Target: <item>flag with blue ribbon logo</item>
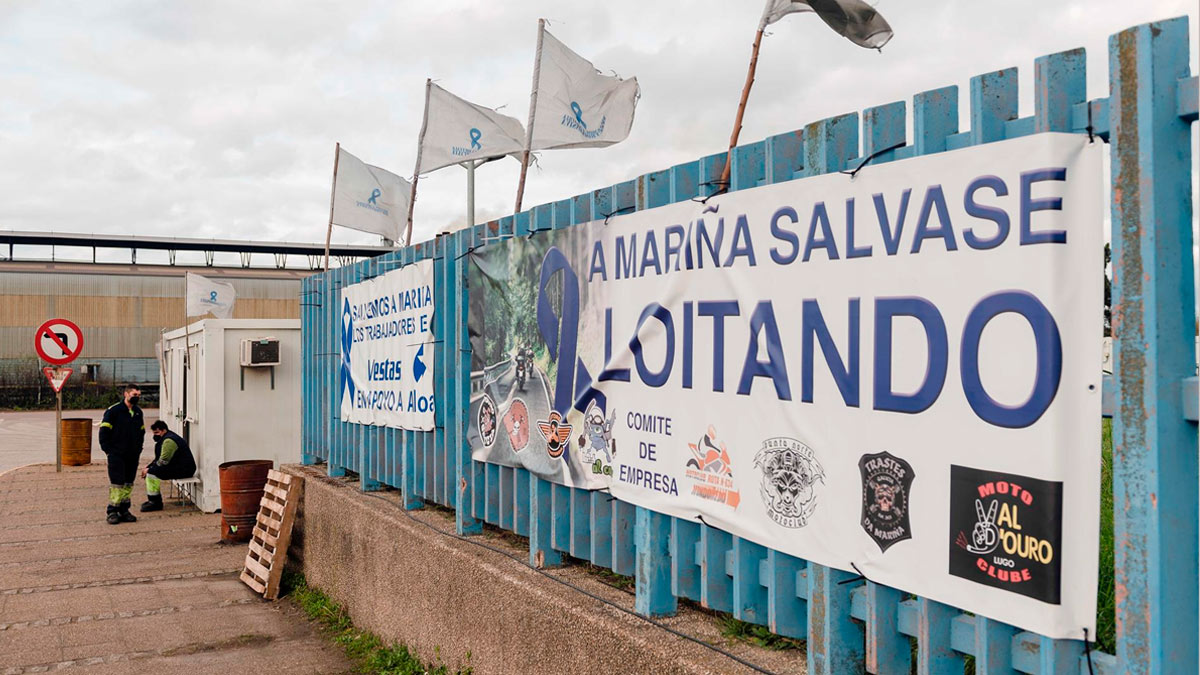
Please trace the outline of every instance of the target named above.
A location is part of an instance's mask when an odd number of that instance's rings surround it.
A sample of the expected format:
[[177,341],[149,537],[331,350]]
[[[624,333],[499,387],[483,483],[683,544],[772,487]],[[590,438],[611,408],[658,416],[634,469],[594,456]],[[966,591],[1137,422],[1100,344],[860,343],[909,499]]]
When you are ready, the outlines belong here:
[[213,281],[196,273],[187,272],[185,276],[185,287],[186,309],[187,316],[202,316],[209,313],[219,319],[231,318],[236,297],[236,292],[232,284]]
[[469,102],[449,92],[435,84],[431,84],[418,174],[422,174],[463,162],[514,155],[523,149],[525,134],[524,126],[517,120],[486,107]]
[[344,149],[339,149],[334,189],[333,224],[379,235],[393,241],[400,241],[407,218],[407,210],[411,189],[409,182],[397,175],[379,167],[367,164]]
[[531,150],[602,147],[618,143],[629,136],[640,91],[636,78],[625,79],[601,74],[592,63],[570,49],[547,31],[543,31],[540,51],[537,57],[536,106],[534,111],[530,146]]

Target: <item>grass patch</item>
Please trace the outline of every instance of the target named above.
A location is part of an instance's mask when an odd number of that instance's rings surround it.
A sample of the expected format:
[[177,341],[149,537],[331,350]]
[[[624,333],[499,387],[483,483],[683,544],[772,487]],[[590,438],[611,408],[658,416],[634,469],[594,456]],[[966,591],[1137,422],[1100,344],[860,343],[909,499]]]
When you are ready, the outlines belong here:
[[594,565],[590,563],[584,563],[585,568],[588,573],[599,578],[604,583],[620,590],[632,592],[635,590],[636,582],[635,577],[619,574],[610,569]]
[[804,649],[805,645],[804,641],[783,636],[772,632],[764,626],[743,621],[735,618],[731,615],[722,614],[719,619],[719,624],[722,636],[728,639],[776,651]]
[[285,572],[282,585],[287,597],[293,602],[335,642],[342,647],[347,657],[356,664],[358,672],[391,675],[449,675],[453,673],[464,675],[473,673],[469,665],[450,670],[444,663],[425,664],[405,646],[400,644],[388,645],[376,634],[355,628],[347,612],[318,589],[309,586],[301,573]]

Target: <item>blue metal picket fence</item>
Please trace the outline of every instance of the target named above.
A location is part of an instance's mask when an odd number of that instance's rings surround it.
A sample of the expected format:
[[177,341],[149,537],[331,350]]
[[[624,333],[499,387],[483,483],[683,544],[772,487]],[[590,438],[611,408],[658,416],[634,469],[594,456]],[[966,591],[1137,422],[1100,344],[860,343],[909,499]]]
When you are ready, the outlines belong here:
[[[466,440],[472,366],[467,330],[469,252],[487,243],[706,195],[721,175],[723,152],[439,238],[306,279],[302,291],[304,347],[304,461],[325,463],[331,476],[357,472],[363,490],[399,487],[409,509],[430,501],[454,509],[459,533],[479,533],[484,521],[529,538],[530,565],[560,565],[565,554],[636,578],[636,611],[648,615],[670,614],[683,597],[806,642],[811,673],[909,673],[915,653],[917,673],[962,673],[965,656],[973,656],[977,673],[1089,673],[1083,641],[1051,639],[775,551],[701,523],[684,521],[593,492],[551,484],[521,469],[474,462]],[[844,170],[885,148],[874,164],[1044,132],[1086,133],[1111,146],[1115,361],[1114,470],[1117,654],[1091,653],[1094,672],[1195,672],[1197,660],[1198,538],[1195,313],[1190,131],[1198,109],[1197,78],[1189,73],[1189,31],[1186,17],[1128,28],[1109,40],[1110,96],[1086,99],[1086,55],[1081,48],[1036,59],[1033,116],[1018,118],[1017,68],[975,76],[969,81],[969,118],[960,130],[957,86],[918,93],[912,98],[912,139],[906,139],[906,103],[896,102],[866,109],[859,113],[838,116],[734,150],[731,191]],[[434,328],[436,431],[410,432],[340,422],[341,288],[413,262],[433,259],[438,309]]]

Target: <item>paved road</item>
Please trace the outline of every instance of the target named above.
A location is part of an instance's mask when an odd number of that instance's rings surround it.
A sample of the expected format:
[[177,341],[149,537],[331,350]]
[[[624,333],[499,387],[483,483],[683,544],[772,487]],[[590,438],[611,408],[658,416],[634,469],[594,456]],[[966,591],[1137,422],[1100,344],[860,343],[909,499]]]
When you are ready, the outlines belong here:
[[[0,473],[26,464],[47,462],[53,464],[55,460],[55,411],[37,411],[33,412],[0,412]],[[92,451],[93,461],[102,461],[104,457],[98,442],[98,429],[104,410],[63,411],[63,418],[91,418],[93,428]],[[148,427],[157,419],[157,409],[143,409],[147,429],[146,442],[143,452],[144,463],[148,463],[152,456],[154,444]]]
[[[0,675],[67,670],[89,674],[174,673],[229,675],[236,673],[345,673],[353,667],[289,602],[268,603],[257,597],[237,578],[246,555],[246,546],[219,545],[219,516],[171,504],[163,512],[140,514],[138,522],[113,526],[104,522],[107,480],[103,463],[67,468],[59,475],[50,464],[23,467],[0,476]],[[134,505],[144,500],[144,486],[137,486],[133,496]],[[9,419],[10,432],[20,428]]]

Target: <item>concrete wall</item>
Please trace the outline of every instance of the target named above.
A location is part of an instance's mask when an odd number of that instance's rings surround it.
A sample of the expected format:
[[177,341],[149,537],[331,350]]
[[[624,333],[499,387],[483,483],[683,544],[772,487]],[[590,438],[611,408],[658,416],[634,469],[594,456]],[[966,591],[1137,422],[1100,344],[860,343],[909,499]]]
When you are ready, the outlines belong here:
[[[402,512],[397,492],[363,494],[355,482],[327,477],[318,467],[287,466],[285,471],[305,478],[304,497],[288,563],[302,569],[308,581],[348,609],[356,625],[408,646],[428,662],[439,658],[452,668],[469,663],[476,673],[723,673],[753,672],[737,662],[561,584],[528,567],[520,558],[528,556],[527,550],[494,537],[478,538],[493,546],[506,547],[519,560],[440,534],[429,528],[453,532],[453,517],[430,511]],[[773,672],[804,672],[804,652],[772,652],[739,644],[729,649]],[[634,597],[596,580],[576,566],[553,571],[554,575],[631,610]],[[710,641],[723,642],[712,617],[693,609],[666,620],[675,628]]]

